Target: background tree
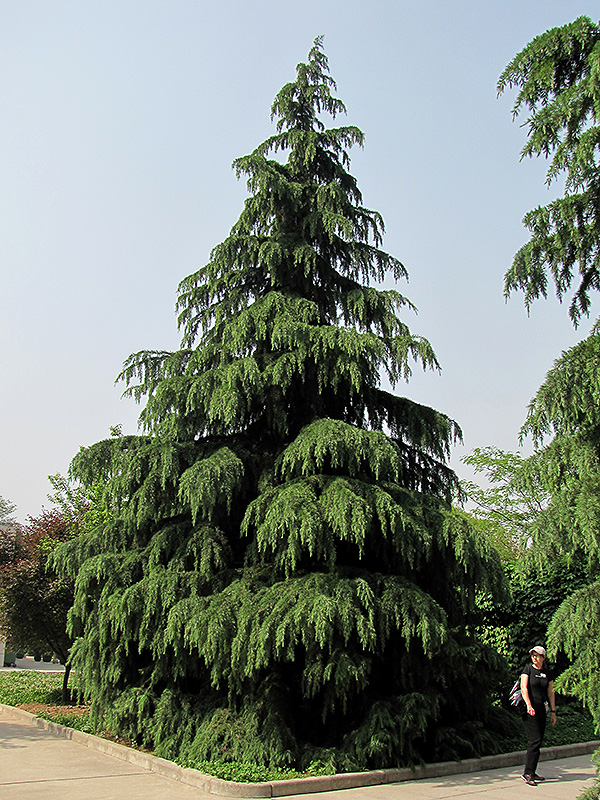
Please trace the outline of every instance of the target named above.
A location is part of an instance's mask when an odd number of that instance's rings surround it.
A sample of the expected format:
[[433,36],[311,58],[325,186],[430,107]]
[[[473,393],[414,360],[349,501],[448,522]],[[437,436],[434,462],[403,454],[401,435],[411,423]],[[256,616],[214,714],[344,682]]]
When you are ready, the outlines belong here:
[[54,490],[49,497],[59,508],[45,509],[36,517],[29,517],[25,525],[8,532],[0,542],[0,627],[13,648],[26,652],[55,654],[65,666],[62,695],[64,703],[68,701],[68,682],[71,669],[70,654],[72,640],[67,631],[67,615],[73,603],[73,581],[65,576],[59,576],[53,567],[52,558],[56,546],[81,532],[90,505],[82,490],[75,487],[63,476],[49,476]]
[[16,522],[14,515],[16,508],[14,504],[0,496],[0,525],[13,524]]
[[516,289],[523,289],[527,308],[535,298],[547,297],[548,273],[553,278],[559,300],[565,296],[573,283],[578,283],[568,311],[575,325],[590,309],[590,291],[600,289],[600,165],[598,159],[600,144],[600,27],[586,17],[581,17],[570,24],[550,30],[536,38],[521,51],[505,69],[498,82],[498,94],[515,85],[519,90],[513,110],[514,117],[527,110],[528,139],[522,151],[522,157],[544,156],[551,159],[547,174],[547,184],[564,175],[565,181],[564,195],[551,203],[528,212],[523,221],[531,233],[531,240],[519,250],[505,278],[505,295]]
[[[511,597],[508,602],[496,602],[494,597],[484,599],[485,621],[481,629],[484,640],[495,646],[506,658],[513,674],[522,668],[528,649],[535,644],[546,642],[551,621],[561,603],[589,582],[587,562],[580,549],[560,548],[547,559],[545,550],[534,558],[541,541],[545,542],[543,533],[552,496],[539,465],[545,461],[545,452],[537,452],[528,458],[493,447],[476,449],[462,460],[484,476],[486,486],[482,487],[472,482],[462,482],[461,486],[466,497],[474,506],[471,512],[479,523],[481,534],[494,544],[501,556],[510,585]],[[571,662],[558,653],[556,668],[561,672]]]
[[9,501],[0,496],[0,566],[15,559],[19,550],[19,539],[18,535],[20,528],[14,516],[16,506]]
[[483,474],[486,485],[484,489],[475,482],[461,481],[462,490],[470,502],[474,504],[472,514],[484,524],[486,535],[500,553],[505,564],[516,562],[523,556],[529,544],[531,523],[548,503],[549,495],[539,481],[535,483],[530,471],[528,479],[524,478],[524,460],[519,454],[491,447],[475,449],[461,460],[472,467],[476,474]]
[[71,467],[78,480],[105,485],[106,520],[59,550],[64,570],[77,581],[72,620],[75,662],[96,719],[167,757],[246,760],[268,764],[304,764],[316,757],[347,767],[405,763],[421,758],[471,754],[483,745],[493,749],[499,718],[490,701],[500,661],[469,632],[477,617],[476,592],[481,587],[502,593],[502,575],[495,553],[481,545],[464,518],[450,509],[457,479],[445,461],[461,430],[447,416],[380,388],[382,370],[393,384],[410,375],[412,362],[438,367],[430,343],[412,334],[397,313],[413,307],[401,293],[368,285],[390,275],[397,280],[407,275],[402,263],[382,250],[383,220],[364,206],[355,179],[350,175],[347,148],[364,140],[356,127],[326,128],[322,116],[343,113],[318,39],[294,81],[283,87],[272,106],[278,132],[234,164],[237,174],[247,176],[250,195],[228,238],[212,251],[210,263],[180,283],[178,304],[183,346],[175,353],[143,352],[129,357],[122,374],[130,394],[146,403],[140,419],[145,435],[112,437],[78,453]]

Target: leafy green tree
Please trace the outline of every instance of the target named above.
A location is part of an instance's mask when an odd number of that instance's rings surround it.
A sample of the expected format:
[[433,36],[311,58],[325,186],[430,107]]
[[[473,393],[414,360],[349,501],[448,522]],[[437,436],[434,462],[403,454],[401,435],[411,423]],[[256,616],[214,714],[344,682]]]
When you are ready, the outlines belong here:
[[529,470],[527,478],[524,477],[524,460],[519,454],[491,447],[475,449],[461,460],[472,467],[477,475],[483,473],[487,485],[484,489],[475,482],[463,481],[461,487],[468,500],[474,504],[472,514],[485,525],[485,534],[500,553],[504,562],[516,562],[524,555],[530,539],[529,529],[532,522],[548,503],[548,493],[535,478],[533,472]]
[[183,345],[177,352],[141,352],[128,358],[122,374],[130,395],[146,403],[141,415],[143,436],[116,435],[81,451],[73,460],[72,473],[86,485],[101,483],[108,515],[93,529],[60,548],[62,568],[77,581],[71,620],[75,662],[97,720],[168,757],[248,761],[273,765],[325,760],[342,767],[406,763],[419,758],[462,755],[497,746],[493,732],[500,719],[489,703],[499,667],[498,657],[471,635],[478,589],[503,592],[502,572],[495,553],[481,544],[463,516],[451,510],[457,479],[445,461],[461,430],[445,415],[380,388],[382,371],[393,384],[410,376],[412,363],[437,368],[431,344],[413,334],[397,314],[413,306],[399,291],[372,286],[389,274],[397,280],[407,275],[402,263],[382,250],[383,220],[365,206],[349,170],[348,148],[364,141],[356,127],[327,128],[322,118],[343,113],[318,39],[307,60],[277,96],[272,109],[278,132],[233,165],[238,175],[246,175],[250,195],[228,238],[214,249],[208,264],[180,283],[178,306]]
[[515,117],[525,110],[527,114],[528,139],[522,151],[522,157],[543,156],[550,159],[547,177],[547,184],[564,176],[564,195],[550,203],[528,212],[523,221],[531,234],[530,240],[519,251],[505,277],[505,295],[516,289],[523,289],[527,308],[535,298],[547,296],[549,274],[553,280],[558,298],[563,299],[574,283],[576,288],[570,303],[569,313],[575,325],[590,311],[590,291],[600,289],[600,165],[598,159],[600,143],[600,27],[585,16],[570,24],[550,30],[534,39],[514,58],[501,75],[498,84],[499,95],[511,86],[520,88],[512,113]]
[[[494,447],[476,448],[461,460],[474,468],[476,474],[484,474],[486,486],[482,487],[473,482],[462,482],[461,486],[466,497],[474,506],[471,512],[479,525],[480,534],[488,539],[499,550],[510,585],[511,595],[509,602],[499,602],[491,596],[482,600],[486,618],[480,629],[483,639],[497,648],[506,658],[512,674],[522,667],[528,649],[535,644],[546,641],[551,620],[561,603],[575,591],[589,582],[589,573],[582,553],[562,549],[548,558],[532,557],[540,538],[534,534],[539,530],[539,519],[544,518],[552,496],[539,471],[539,461],[546,458],[542,451],[527,458]],[[562,656],[555,665],[560,671],[570,663]]]

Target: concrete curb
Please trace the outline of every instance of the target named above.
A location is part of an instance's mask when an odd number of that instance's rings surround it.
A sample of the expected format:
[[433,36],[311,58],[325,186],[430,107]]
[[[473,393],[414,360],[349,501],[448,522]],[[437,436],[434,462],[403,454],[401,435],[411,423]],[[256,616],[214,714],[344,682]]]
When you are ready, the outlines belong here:
[[[241,798],[270,798],[378,785],[454,775],[520,765],[524,762],[525,751],[447,762],[428,764],[412,768],[387,769],[368,772],[348,773],[260,783],[242,783],[227,781],[204,774],[194,769],[180,767],[173,762],[40,718],[22,709],[0,704],[0,711],[10,717],[30,724],[57,736],[71,740],[100,752],[106,754],[211,794]],[[542,752],[540,760],[545,761],[590,754],[600,746],[600,741],[545,748]]]

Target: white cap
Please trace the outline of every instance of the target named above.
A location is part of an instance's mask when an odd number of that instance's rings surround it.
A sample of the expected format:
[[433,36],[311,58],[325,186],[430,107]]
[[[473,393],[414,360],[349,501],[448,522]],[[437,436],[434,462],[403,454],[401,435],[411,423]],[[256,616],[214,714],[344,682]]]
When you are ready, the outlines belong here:
[[546,651],[544,647],[540,646],[536,646],[532,648],[531,647],[530,654],[535,653],[536,653],[544,657],[546,657]]

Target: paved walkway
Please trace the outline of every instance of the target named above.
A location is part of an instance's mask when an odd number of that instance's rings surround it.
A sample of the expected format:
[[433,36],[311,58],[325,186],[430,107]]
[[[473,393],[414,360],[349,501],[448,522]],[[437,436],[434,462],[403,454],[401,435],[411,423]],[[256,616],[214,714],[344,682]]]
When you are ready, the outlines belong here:
[[[59,797],[63,800],[180,800],[216,800],[216,795],[188,786],[144,768],[96,751],[92,748],[41,729],[0,710],[0,797],[38,800]],[[541,763],[539,771],[547,777],[544,784],[535,788],[527,786],[520,778],[520,768],[513,767],[432,779],[311,794],[294,795],[297,799],[326,800],[441,800],[445,798],[467,798],[471,800],[518,800],[535,797],[546,800],[574,800],[586,786],[591,785],[595,772],[589,756],[577,756]]]

